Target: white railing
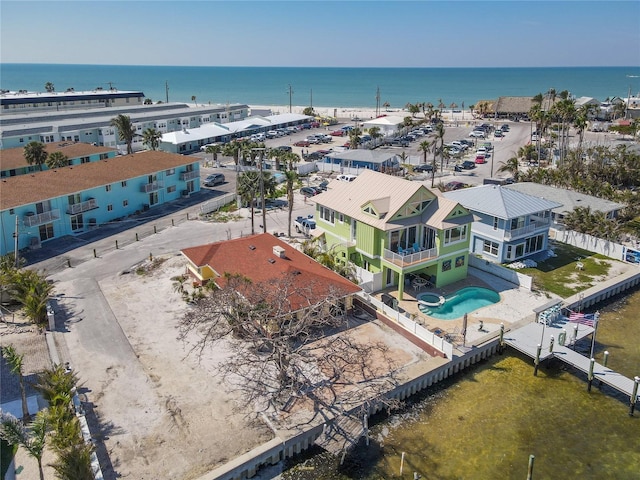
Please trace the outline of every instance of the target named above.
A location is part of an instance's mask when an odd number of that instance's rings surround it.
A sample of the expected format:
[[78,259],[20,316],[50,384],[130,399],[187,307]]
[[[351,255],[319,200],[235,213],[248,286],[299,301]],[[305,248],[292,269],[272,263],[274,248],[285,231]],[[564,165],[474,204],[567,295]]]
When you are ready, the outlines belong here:
[[453,358],[453,345],[410,318],[388,306],[376,298],[366,293],[358,293],[357,295],[366,302],[374,306],[379,311],[383,312],[386,317],[402,326],[408,333],[412,334],[446,355],[449,359]]
[[159,190],[159,189],[164,187],[164,182],[158,181],[154,182],[152,182],[141,186],[141,192],[148,193]]
[[60,213],[58,208],[38,214],[24,216],[24,224],[29,227],[43,224],[51,222],[60,219]]
[[396,253],[388,249],[383,249],[383,258],[401,267],[413,265],[417,263],[429,260],[433,258],[437,257],[437,248],[430,248],[432,249],[422,250],[418,252],[410,254],[402,254]]
[[545,228],[549,226],[550,222],[548,219],[540,219],[524,227],[519,228],[505,231],[504,236],[505,239],[510,239],[531,233],[537,230]]
[[199,177],[200,173],[196,170],[193,171],[185,172],[184,172],[180,174],[180,179],[183,181],[187,181]]
[[86,211],[98,208],[97,201],[94,199],[90,199],[81,203],[73,204],[69,205],[67,209],[67,214],[75,215]]

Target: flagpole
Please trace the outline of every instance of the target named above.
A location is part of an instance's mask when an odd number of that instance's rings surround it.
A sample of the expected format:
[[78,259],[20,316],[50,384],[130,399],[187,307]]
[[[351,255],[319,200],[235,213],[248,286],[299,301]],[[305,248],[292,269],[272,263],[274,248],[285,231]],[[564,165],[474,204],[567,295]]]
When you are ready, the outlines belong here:
[[592,336],[592,341],[591,346],[590,355],[589,359],[594,358],[595,342],[596,336],[599,320],[599,313],[597,310],[594,314],[594,330]]

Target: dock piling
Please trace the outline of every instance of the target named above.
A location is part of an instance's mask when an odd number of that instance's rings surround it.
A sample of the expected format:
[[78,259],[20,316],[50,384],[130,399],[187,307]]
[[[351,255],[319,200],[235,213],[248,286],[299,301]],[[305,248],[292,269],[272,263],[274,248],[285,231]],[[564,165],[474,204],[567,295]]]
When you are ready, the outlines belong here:
[[630,397],[630,407],[629,416],[633,416],[637,399],[638,391],[638,387],[640,383],[640,377],[636,376],[635,378],[634,376],[634,384],[632,394]]
[[594,371],[595,359],[592,357],[590,360],[588,376],[588,392],[591,392],[591,389],[594,376]]
[[403,473],[404,460],[405,456],[405,452],[402,452],[401,458],[400,471],[400,475],[404,474]]
[[530,455],[529,458],[528,471],[527,476],[527,480],[532,480],[533,478],[533,471],[535,455]]
[[540,362],[540,358],[542,346],[539,343],[537,346],[536,356],[534,360],[534,366],[535,364],[534,371],[534,376],[537,376],[537,374]]

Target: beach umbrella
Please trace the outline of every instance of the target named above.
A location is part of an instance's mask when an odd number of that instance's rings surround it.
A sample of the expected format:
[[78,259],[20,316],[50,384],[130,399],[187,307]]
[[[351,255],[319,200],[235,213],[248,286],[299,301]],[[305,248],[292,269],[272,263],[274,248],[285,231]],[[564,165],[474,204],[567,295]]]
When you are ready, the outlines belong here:
[[465,346],[466,341],[466,337],[468,321],[468,315],[469,314],[465,313],[463,319],[462,331],[463,341],[463,346]]

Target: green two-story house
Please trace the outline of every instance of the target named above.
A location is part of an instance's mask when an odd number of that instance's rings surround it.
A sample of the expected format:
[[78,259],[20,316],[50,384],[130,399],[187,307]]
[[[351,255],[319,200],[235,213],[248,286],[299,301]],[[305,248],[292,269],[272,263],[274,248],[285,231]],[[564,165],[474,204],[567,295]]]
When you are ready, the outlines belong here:
[[350,261],[355,265],[364,288],[368,291],[374,291],[393,286],[398,286],[398,296],[401,301],[405,286],[410,284],[409,277],[417,277],[437,287],[443,286],[465,278],[467,273],[472,214],[458,203],[434,194],[421,183],[410,181],[365,169],[353,182],[331,182],[327,191],[315,197],[318,234],[328,252],[332,252],[340,262]]

